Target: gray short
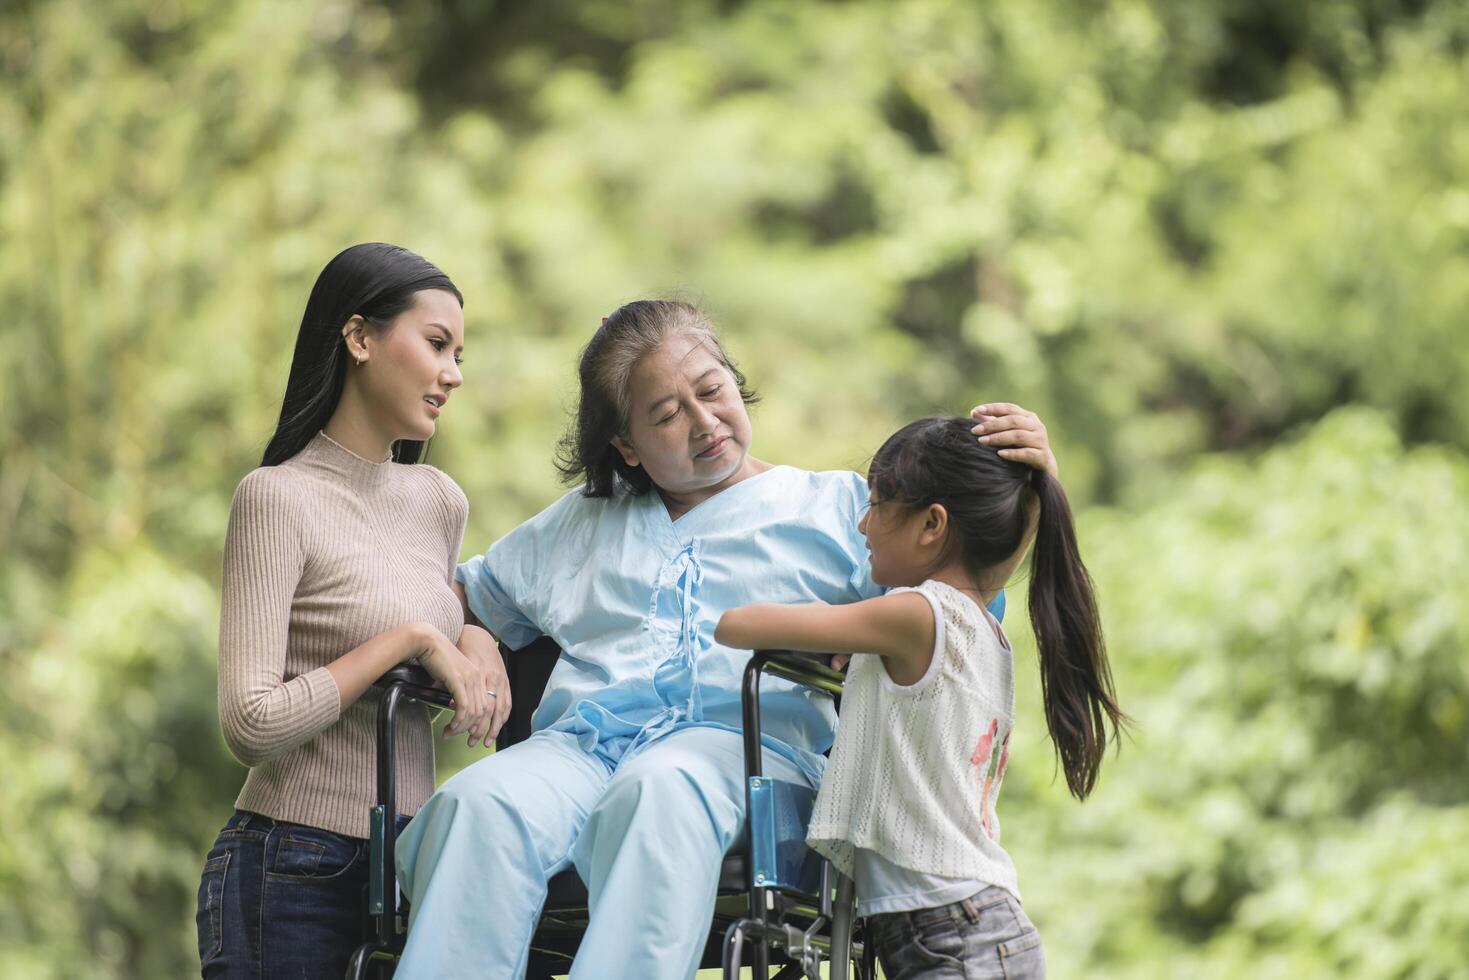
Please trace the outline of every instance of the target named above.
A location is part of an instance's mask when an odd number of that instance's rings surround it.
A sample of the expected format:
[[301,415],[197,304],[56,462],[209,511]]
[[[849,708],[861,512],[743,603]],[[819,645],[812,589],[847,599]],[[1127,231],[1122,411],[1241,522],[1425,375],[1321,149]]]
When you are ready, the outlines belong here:
[[866,920],[887,980],[976,980],[994,978],[1009,980],[1036,980],[1045,976],[1045,965],[1039,934],[1017,900],[1006,890],[991,886],[965,900],[936,908],[880,914]]

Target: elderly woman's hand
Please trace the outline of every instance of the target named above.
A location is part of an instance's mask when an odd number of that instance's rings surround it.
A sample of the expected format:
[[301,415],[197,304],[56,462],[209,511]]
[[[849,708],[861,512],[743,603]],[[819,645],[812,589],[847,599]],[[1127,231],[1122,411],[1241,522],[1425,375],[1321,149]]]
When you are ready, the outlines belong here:
[[989,403],[974,407],[969,414],[977,423],[972,429],[982,444],[996,448],[1000,457],[1020,462],[1045,471],[1055,478],[1059,478],[1058,464],[1049,444],[1046,427],[1035,414],[1011,403]]
[[471,726],[468,744],[473,747],[477,738],[482,746],[487,747],[498,734],[509,716],[512,702],[508,677],[497,642],[487,630],[475,625],[465,625],[458,646],[467,659],[478,667],[485,682],[485,691],[492,694],[490,715],[483,727]]

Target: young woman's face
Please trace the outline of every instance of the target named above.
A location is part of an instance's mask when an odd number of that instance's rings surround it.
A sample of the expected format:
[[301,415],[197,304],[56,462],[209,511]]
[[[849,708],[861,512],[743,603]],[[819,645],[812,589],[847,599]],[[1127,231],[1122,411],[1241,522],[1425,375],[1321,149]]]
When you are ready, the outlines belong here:
[[463,382],[458,363],[463,350],[463,312],[456,298],[445,290],[429,289],[416,293],[413,305],[399,315],[387,329],[369,331],[366,338],[367,360],[361,367],[349,363],[348,369],[364,387],[365,401],[377,427],[393,439],[426,440],[434,434],[436,422],[450,393]]
[[872,578],[875,583],[886,587],[915,586],[925,579],[931,557],[923,551],[920,540],[928,514],[922,509],[910,511],[894,503],[879,503],[869,497],[869,507],[859,522],[858,528],[866,537],[871,559]]
[[734,378],[718,357],[697,337],[680,333],[638,362],[630,377],[631,412],[627,438],[613,441],[629,465],[641,465],[659,488],[671,494],[713,494],[748,475],[748,450],[752,435],[749,417]]

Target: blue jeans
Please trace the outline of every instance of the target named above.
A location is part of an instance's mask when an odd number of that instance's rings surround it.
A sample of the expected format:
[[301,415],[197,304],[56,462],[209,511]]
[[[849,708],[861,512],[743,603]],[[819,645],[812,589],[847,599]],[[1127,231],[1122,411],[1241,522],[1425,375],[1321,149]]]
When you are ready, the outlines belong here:
[[935,908],[880,914],[867,919],[887,980],[1039,980],[1046,975],[1039,934],[1017,901],[1007,890],[992,886],[963,901]]
[[344,976],[350,955],[365,939],[365,896],[370,859],[367,841],[237,810],[221,831],[206,860],[198,893],[196,921],[203,978],[319,978]]

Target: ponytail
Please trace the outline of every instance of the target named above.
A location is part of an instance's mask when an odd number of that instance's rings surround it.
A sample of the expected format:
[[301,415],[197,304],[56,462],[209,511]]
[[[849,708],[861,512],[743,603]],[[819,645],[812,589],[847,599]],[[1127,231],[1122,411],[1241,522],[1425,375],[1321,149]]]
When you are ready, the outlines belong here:
[[[1047,473],[999,456],[996,449],[978,444],[972,434],[973,419],[958,417],[918,419],[892,434],[874,456],[868,477],[875,501],[894,502],[911,511],[937,503],[947,510],[953,534],[951,544],[976,582],[998,568],[1010,569],[1036,521],[1028,608],[1038,645],[1044,707],[1047,725],[1071,793],[1082,800],[1093,790],[1106,747],[1108,720],[1114,734],[1128,722],[1117,703],[1107,659],[1093,585],[1079,555],[1070,507],[1061,484]],[[938,561],[948,561],[948,550]]]
[[1092,580],[1080,558],[1069,503],[1059,482],[1042,470],[1034,470],[1029,480],[1038,500],[1038,519],[1033,554],[1028,608],[1039,651],[1043,702],[1048,728],[1071,794],[1084,800],[1094,787],[1106,747],[1106,723],[1109,719],[1114,735],[1127,721],[1116,701]]

